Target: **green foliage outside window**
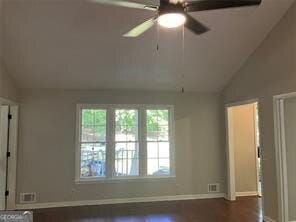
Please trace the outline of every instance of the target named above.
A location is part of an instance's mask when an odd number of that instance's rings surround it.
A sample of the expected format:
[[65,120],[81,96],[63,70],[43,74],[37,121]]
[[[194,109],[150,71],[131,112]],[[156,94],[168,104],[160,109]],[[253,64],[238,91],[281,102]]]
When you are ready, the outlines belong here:
[[[92,133],[97,133],[101,135],[106,133],[106,110],[94,109],[82,109],[82,126],[87,127],[92,126]],[[162,126],[168,126],[168,110],[147,110],[146,114],[147,122],[146,120],[147,127],[147,131],[161,131]],[[121,127],[122,133],[132,133],[133,128],[137,125],[138,118],[137,117],[137,112],[134,110],[116,110],[116,125],[121,126],[126,126],[122,129]]]
[[98,109],[83,109],[82,112],[82,132],[83,138],[81,139],[85,142],[90,142],[105,141],[106,137],[106,110]]
[[146,114],[147,122],[147,130],[148,132],[153,131],[161,131],[162,126],[168,126],[168,110],[147,110],[147,116]]
[[103,126],[106,125],[106,110],[92,109],[83,109],[82,112],[82,125],[99,125]]
[[138,121],[137,114],[136,110],[116,110],[116,121],[116,126],[121,126],[120,129],[121,133],[125,134],[129,134],[134,133],[133,131],[134,127],[138,125],[137,122]]

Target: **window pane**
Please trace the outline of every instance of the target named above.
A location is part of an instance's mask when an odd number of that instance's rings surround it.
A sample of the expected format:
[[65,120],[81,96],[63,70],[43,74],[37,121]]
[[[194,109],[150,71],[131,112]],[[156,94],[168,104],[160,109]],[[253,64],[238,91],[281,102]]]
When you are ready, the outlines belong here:
[[82,132],[82,142],[93,142],[94,140],[94,133],[95,135],[94,129],[92,125],[84,125],[81,130]]
[[115,130],[115,140],[118,141],[137,141],[138,139],[138,112],[137,110],[121,109],[115,111],[115,125],[116,123]]
[[159,158],[169,158],[170,156],[169,146],[169,142],[159,142],[158,144]]
[[115,140],[118,141],[126,141],[126,139],[125,126],[116,125],[115,130]]
[[147,139],[146,137],[147,143],[147,174],[150,175],[157,176],[170,175],[170,154],[169,131],[169,109],[156,109],[154,110],[146,110]]
[[106,110],[102,109],[82,109],[82,125],[106,125]]
[[148,159],[148,175],[159,176],[165,176],[170,174],[170,160],[166,158],[160,159],[154,158],[152,159]]
[[93,109],[94,117],[94,124],[97,125],[105,126],[107,121],[106,120],[106,110],[96,109],[94,111]]
[[127,134],[127,138],[126,136],[127,141],[137,141],[138,139],[138,126],[130,126],[129,129],[129,133]]
[[95,127],[94,125],[94,132],[95,130],[94,139],[95,142],[100,141],[106,141],[106,126],[104,125],[105,126],[96,125]]
[[168,123],[168,119],[169,115],[168,110],[147,110],[146,112],[146,116],[147,134],[147,141],[168,141],[169,127],[168,129],[169,124]]
[[158,126],[156,125],[151,125],[153,124],[149,125],[147,122],[147,141],[157,141],[158,139]]
[[82,112],[82,116],[81,137],[81,141],[84,142],[105,142],[106,140],[106,110],[98,109],[83,109]]
[[168,135],[169,135],[169,131],[168,126],[161,126],[163,125],[159,126],[158,137],[158,141],[167,141],[169,140]]
[[121,143],[116,143],[115,152],[115,171],[116,176],[134,176],[139,175],[138,145],[138,143],[130,142],[125,143],[119,142]]
[[159,167],[158,171],[153,174],[155,175],[169,175],[170,173],[170,160],[167,158],[163,158],[165,159],[160,159],[159,162]]
[[169,114],[168,109],[157,109],[155,110],[147,110],[147,124],[152,125],[156,125],[157,122],[157,125],[168,125]]
[[147,171],[148,175],[154,175],[154,173],[158,171],[158,159],[156,158],[154,159],[148,159],[147,164],[148,164],[148,168]]
[[147,154],[148,158],[158,158],[158,142],[147,142]]
[[105,177],[106,159],[106,143],[102,142],[103,143],[82,143],[81,146],[81,177]]
[[82,128],[82,142],[102,142],[106,141],[106,126],[101,126],[87,125],[83,125]]
[[169,158],[170,155],[169,150],[169,142],[148,142],[147,145],[147,154],[148,158]]

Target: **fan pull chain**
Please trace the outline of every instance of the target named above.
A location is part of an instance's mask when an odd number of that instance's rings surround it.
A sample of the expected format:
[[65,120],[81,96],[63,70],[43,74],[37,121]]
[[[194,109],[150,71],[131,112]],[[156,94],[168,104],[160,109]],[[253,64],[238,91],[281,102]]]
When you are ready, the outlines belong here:
[[185,63],[184,65],[185,61],[184,57],[185,55],[185,50],[184,35],[185,29],[183,24],[182,31],[182,63],[183,69],[181,79],[181,84],[183,85],[181,89],[181,93],[184,93],[185,91],[184,87],[185,79],[184,69]]
[[156,30],[157,28],[156,33],[156,49],[155,60],[156,58],[155,63],[155,74],[158,75],[159,73],[159,69],[160,71],[159,66],[160,57],[159,50],[159,28],[157,25]]
[[159,26],[157,26],[157,45],[156,48],[158,52],[159,50]]

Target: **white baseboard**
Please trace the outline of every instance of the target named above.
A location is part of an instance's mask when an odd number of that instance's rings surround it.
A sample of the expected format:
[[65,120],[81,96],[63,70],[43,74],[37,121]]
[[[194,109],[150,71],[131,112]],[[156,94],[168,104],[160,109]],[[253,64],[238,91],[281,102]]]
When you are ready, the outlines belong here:
[[73,201],[59,202],[40,203],[22,204],[16,204],[16,210],[20,210],[27,209],[25,210],[34,209],[50,208],[63,207],[83,206],[96,205],[120,204],[131,203],[151,202],[168,201],[188,200],[203,199],[225,198],[225,194],[223,193],[215,193],[211,194],[186,195],[164,196],[148,197],[131,198],[117,199],[112,199],[90,200]]
[[258,196],[258,192],[256,191],[250,191],[246,192],[236,192],[236,196],[238,197],[251,196]]
[[276,222],[276,221],[266,216],[264,216],[264,222]]

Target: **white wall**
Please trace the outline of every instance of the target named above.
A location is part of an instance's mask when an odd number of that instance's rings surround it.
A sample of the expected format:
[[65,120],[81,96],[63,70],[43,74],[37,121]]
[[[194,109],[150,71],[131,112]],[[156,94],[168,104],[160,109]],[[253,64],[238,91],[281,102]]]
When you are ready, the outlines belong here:
[[224,90],[223,95],[225,104],[254,98],[259,98],[259,110],[261,133],[261,144],[263,151],[263,159],[264,191],[264,200],[265,214],[274,219],[278,219],[278,209],[275,152],[274,142],[273,113],[273,103],[272,96],[278,94],[296,91],[296,3],[294,3],[287,13],[262,44],[234,77],[229,84]]
[[[6,72],[1,63],[0,64],[0,98],[7,100],[16,101],[18,100],[18,94],[17,89],[13,81],[10,77]],[[0,58],[0,63],[1,61],[1,56]]]
[[[17,193],[24,192],[36,192],[38,202],[53,202],[77,200],[92,200],[110,198],[118,198],[173,195],[182,194],[207,194],[207,183],[221,183],[221,192],[224,192],[225,174],[225,149],[221,146],[220,127],[221,119],[219,95],[213,94],[156,92],[102,91],[83,91],[67,90],[63,91],[53,90],[23,90],[21,94],[19,147],[18,160]],[[153,104],[173,104],[175,108],[176,168],[176,178],[159,180],[117,183],[84,184],[78,185],[74,183],[75,171],[75,139],[76,103]]]

